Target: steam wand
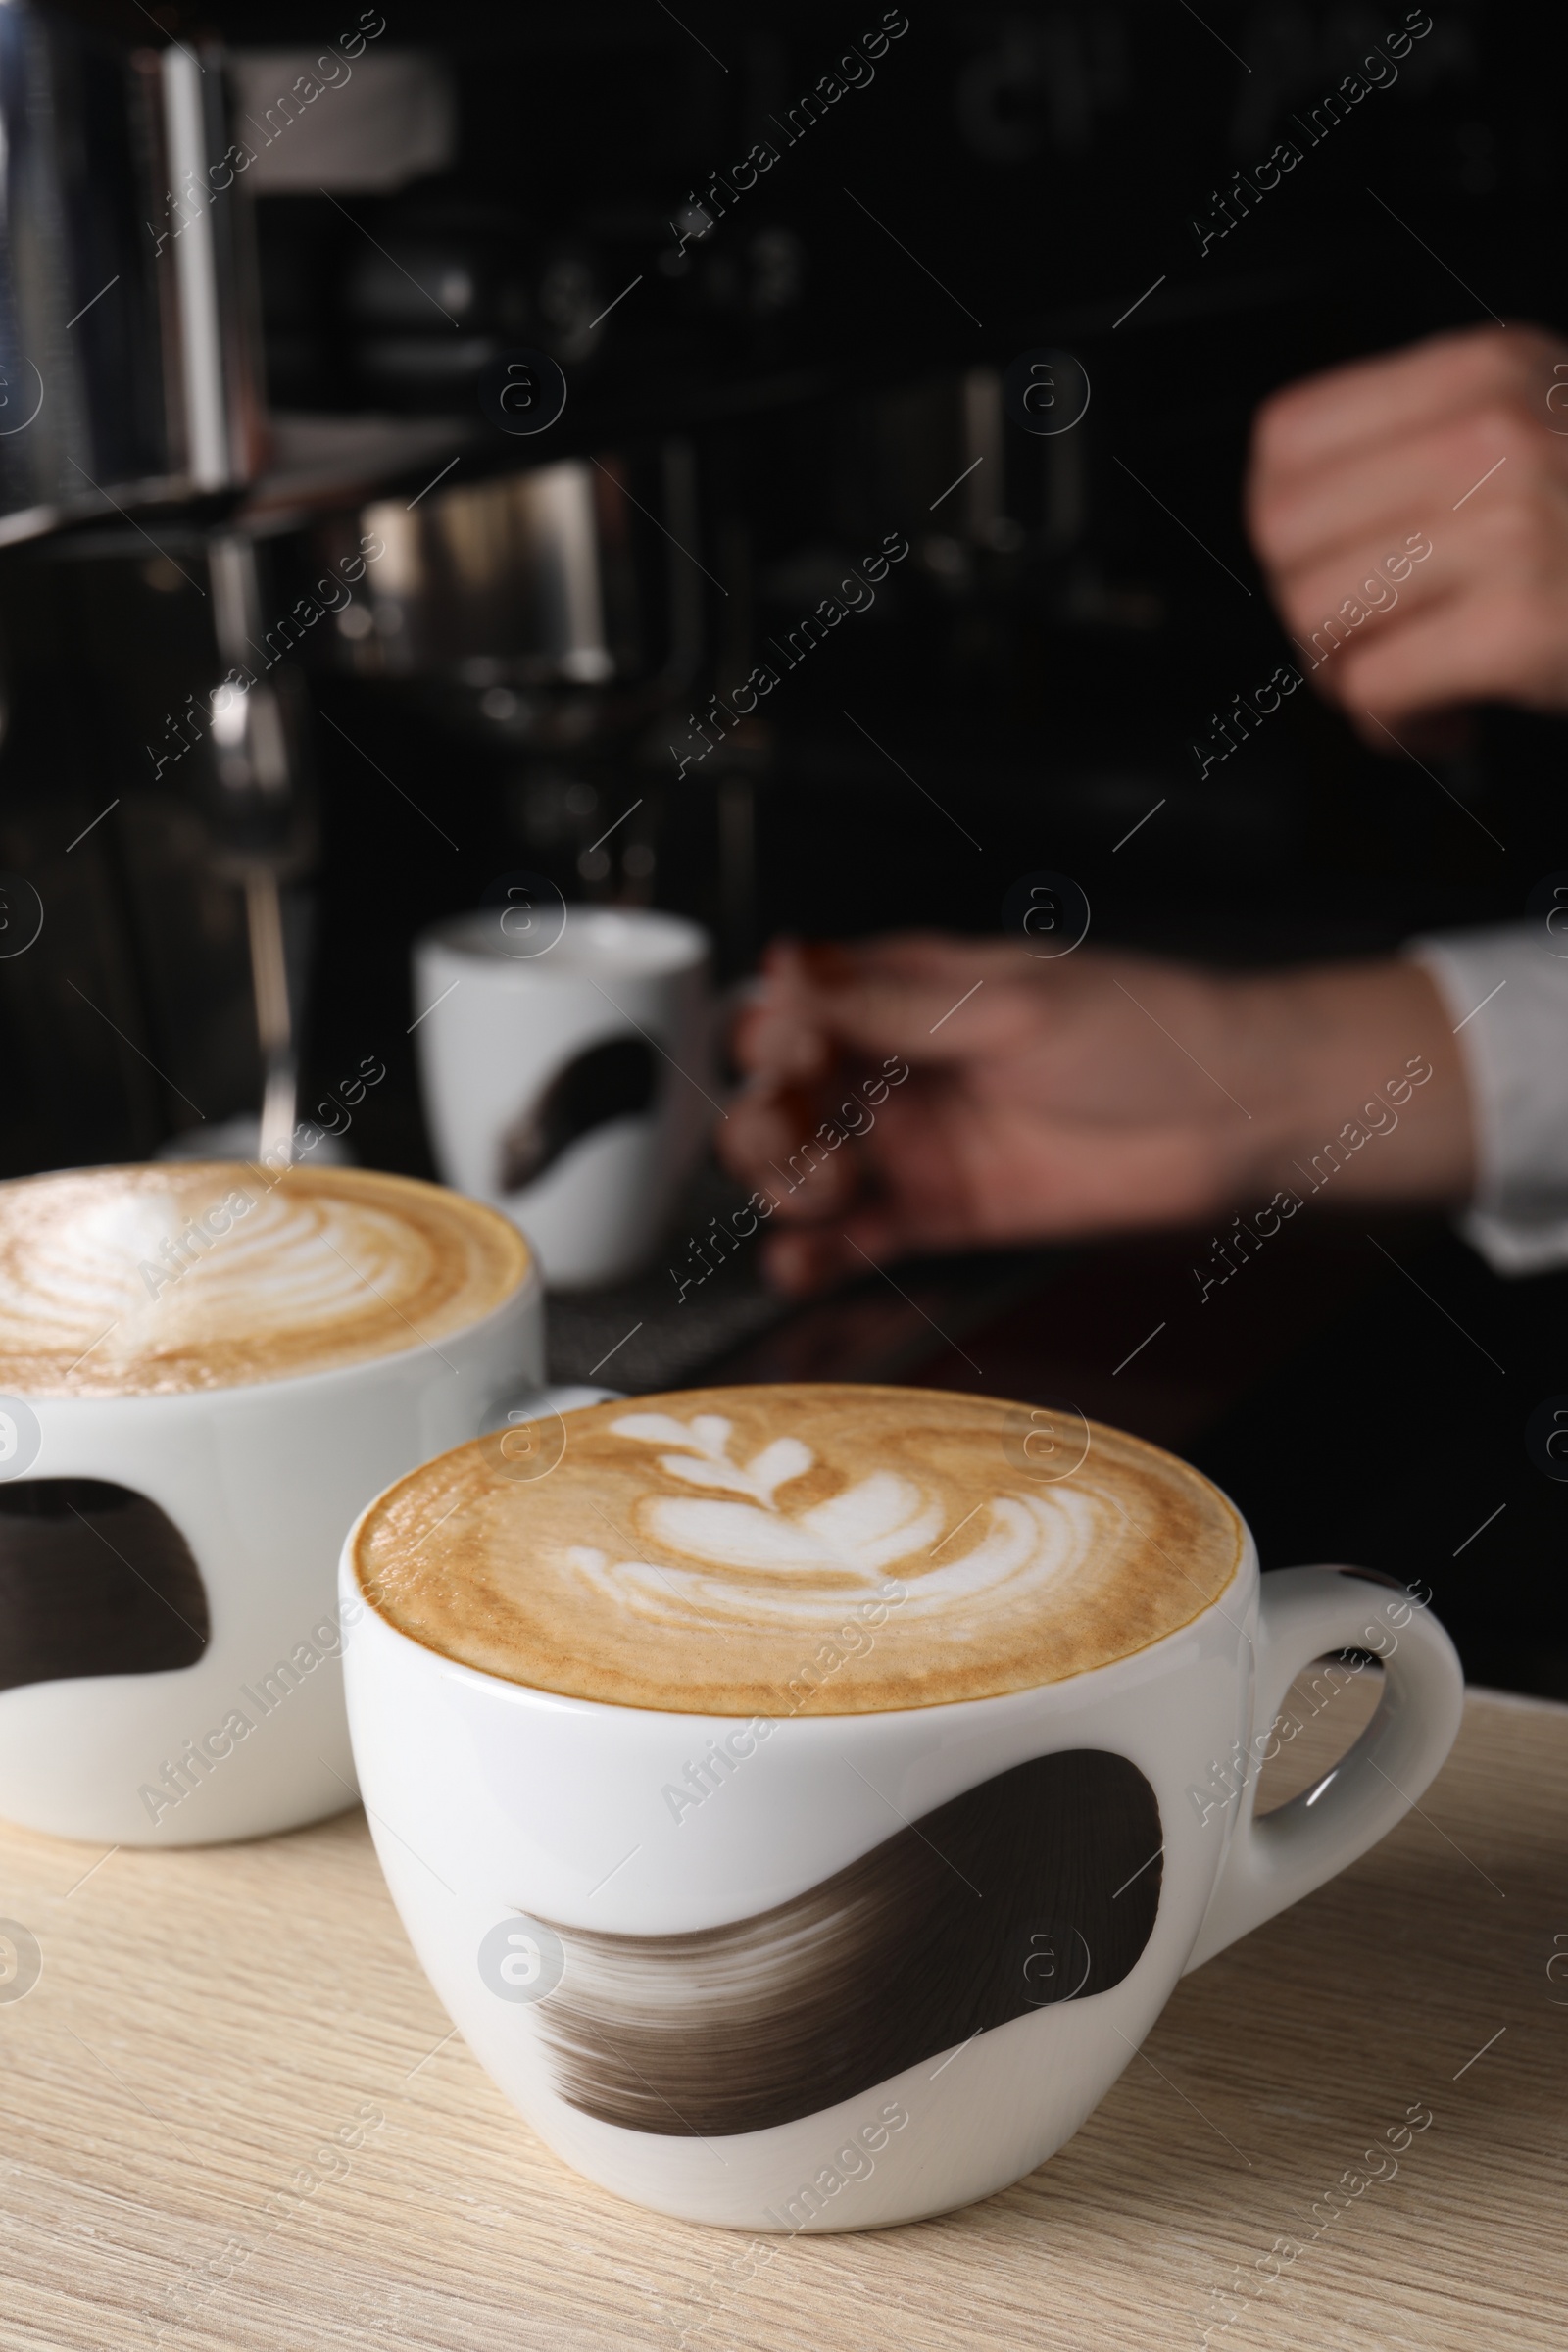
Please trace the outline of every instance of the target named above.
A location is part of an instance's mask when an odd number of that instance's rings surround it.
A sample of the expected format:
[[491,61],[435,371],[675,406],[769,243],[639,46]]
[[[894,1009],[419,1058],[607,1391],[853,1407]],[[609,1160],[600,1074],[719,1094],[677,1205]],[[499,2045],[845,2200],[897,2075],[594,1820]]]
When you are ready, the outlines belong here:
[[220,659],[227,665],[226,678],[211,694],[214,785],[208,811],[216,866],[245,891],[253,994],[264,1077],[258,1154],[275,1166],[292,1160],[297,1103],[298,1062],[284,943],[280,884],[310,861],[315,830],[301,779],[299,712],[288,672],[259,680],[252,672],[265,631],[255,539],[232,531],[215,537],[209,550],[215,631]]
[[259,1042],[264,1065],[264,1085],[258,1156],[273,1165],[291,1160],[297,1102],[298,1069],[284,953],[280,895],[276,873],[259,869],[246,875],[245,886],[252,977]]

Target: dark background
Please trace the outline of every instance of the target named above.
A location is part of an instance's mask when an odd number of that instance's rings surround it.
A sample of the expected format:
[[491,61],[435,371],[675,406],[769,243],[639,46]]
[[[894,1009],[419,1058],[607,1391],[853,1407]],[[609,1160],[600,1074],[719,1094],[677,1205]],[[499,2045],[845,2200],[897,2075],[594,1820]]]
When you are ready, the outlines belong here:
[[[549,447],[469,443],[462,479],[600,450],[649,465],[675,440],[691,456],[703,672],[695,710],[890,531],[911,542],[872,612],[850,619],[765,704],[760,722],[678,781],[685,710],[550,752],[487,723],[468,699],[349,675],[305,647],[320,850],[293,904],[308,940],[307,1080],[389,1064],[356,1138],[370,1163],[430,1172],[407,1035],[409,939],[527,864],[574,894],[650,896],[717,929],[731,976],[777,931],[863,932],[914,922],[995,932],[1010,885],[1041,867],[1087,889],[1095,937],[1231,964],[1392,949],[1416,930],[1519,915],[1533,883],[1567,864],[1561,727],[1481,713],[1472,747],[1422,769],[1372,756],[1308,692],[1201,779],[1189,748],[1292,652],[1271,612],[1239,517],[1250,417],[1270,387],[1348,357],[1490,316],[1562,326],[1562,26],[1543,11],[1442,4],[1396,83],[1312,147],[1293,122],[1405,19],[1401,7],[914,6],[867,87],[850,92],[681,258],[678,210],[882,19],[878,8],[398,7],[384,45],[424,45],[452,61],[460,95],[459,166],[384,199],[266,198],[258,206],[270,397],[279,410],[461,416],[472,430],[474,378],[430,369],[399,389],[375,372],[368,250],[468,257],[477,292],[464,326],[560,349],[572,391]],[[1198,1306],[1206,1236],[1028,1260],[1015,1303],[963,1341],[900,1357],[902,1376],[1073,1396],[1179,1446],[1229,1487],[1256,1526],[1266,1563],[1343,1556],[1433,1582],[1469,1665],[1487,1678],[1568,1696],[1567,1503],[1524,1450],[1532,1408],[1568,1383],[1561,1342],[1568,1276],[1502,1284],[1433,1222],[1323,1216]],[[212,665],[177,517],[0,557],[11,732],[0,757],[0,865],[28,875],[50,910],[39,946],[0,971],[6,1048],[2,1173],[141,1155],[193,1122],[249,1107],[258,1091],[237,894],[214,880],[185,788],[150,780],[146,743]],[[1089,371],[1089,413],[1071,434],[1044,442],[1006,423],[981,477],[993,487],[943,494],[965,462],[964,386],[1040,346],[1071,351]],[[1303,161],[1201,256],[1190,222],[1281,137]],[[194,38],[205,25],[242,46],[322,41],[315,8],[159,13]],[[590,872],[582,849],[641,794],[639,880],[622,861]],[[819,1369],[886,1369],[874,1347],[808,1321],[795,1340]],[[279,587],[309,574],[314,543],[283,534],[270,550]],[[973,1266],[940,1273],[952,1305],[985,1292]],[[1123,1375],[1124,1354],[1162,1316],[1167,1328]],[[586,319],[640,276],[590,343]]]

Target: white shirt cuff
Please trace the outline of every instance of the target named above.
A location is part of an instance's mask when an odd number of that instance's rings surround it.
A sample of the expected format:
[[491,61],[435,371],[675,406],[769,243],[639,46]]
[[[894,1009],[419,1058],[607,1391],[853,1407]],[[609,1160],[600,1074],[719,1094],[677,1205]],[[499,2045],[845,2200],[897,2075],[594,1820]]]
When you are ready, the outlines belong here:
[[1497,1273],[1519,1276],[1568,1264],[1568,933],[1558,938],[1539,922],[1425,936],[1408,944],[1404,953],[1428,972],[1447,1008],[1459,1042],[1476,1122],[1479,1178],[1474,1202],[1459,1220],[1460,1230]]

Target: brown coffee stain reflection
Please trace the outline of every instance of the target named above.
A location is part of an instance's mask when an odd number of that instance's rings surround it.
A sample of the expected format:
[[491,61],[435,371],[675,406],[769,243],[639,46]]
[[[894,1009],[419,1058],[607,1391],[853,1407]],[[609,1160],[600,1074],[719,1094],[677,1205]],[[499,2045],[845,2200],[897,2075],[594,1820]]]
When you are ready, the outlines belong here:
[[211,1635],[207,1597],[199,1570],[184,1538],[157,1504],[129,1489],[101,1480],[63,1478],[19,1480],[0,1486],[0,1690],[74,1677],[149,1673],[188,1667],[202,1655]]
[[767,2129],[831,2107],[1035,2008],[1104,1992],[1127,1977],[1152,1935],[1160,1897],[1162,1830],[1153,1788],[1126,1757],[1088,1748],[1041,1756],[986,1781],[920,1818],[808,1891],[758,1916],[713,1929],[664,1936],[607,1936],[552,1923],[566,1952],[562,1984],[537,2009],[562,2096],[586,2114],[625,2129],[673,2136],[719,2136]]

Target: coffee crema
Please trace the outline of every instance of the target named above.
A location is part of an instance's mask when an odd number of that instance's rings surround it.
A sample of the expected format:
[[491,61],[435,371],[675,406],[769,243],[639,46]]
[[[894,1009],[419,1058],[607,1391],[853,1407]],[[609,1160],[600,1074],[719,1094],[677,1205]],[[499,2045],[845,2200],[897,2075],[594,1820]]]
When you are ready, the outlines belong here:
[[520,1478],[496,1436],[467,1444],[412,1472],[369,1507],[355,1537],[355,1569],[368,1598],[396,1629],[460,1663],[531,1688],[626,1706],[723,1715],[858,1714],[991,1696],[1057,1681],[1126,1657],[1184,1626],[1226,1591],[1243,1557],[1244,1528],[1228,1500],[1195,1470],[1151,1445],[1091,1422],[1087,1454],[1067,1477],[1035,1475],[1027,1439],[1041,1417],[1026,1406],[968,1395],[846,1384],[791,1384],[676,1393],[592,1406],[564,1416],[565,1449],[546,1475]]
[[350,1365],[436,1341],[477,1321],[514,1292],[532,1262],[521,1235],[500,1213],[430,1184],[378,1172],[296,1164],[280,1174],[241,1162],[175,1162],[72,1171],[0,1184],[0,1390],[35,1396],[172,1394],[262,1382]]

